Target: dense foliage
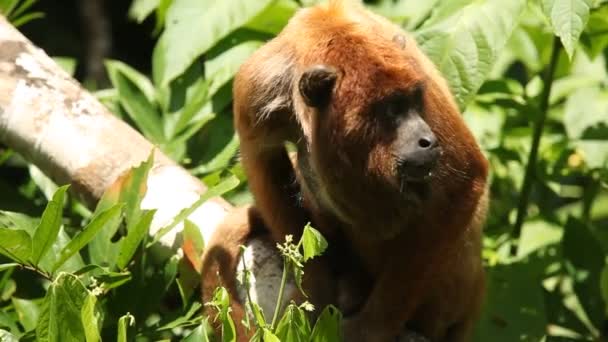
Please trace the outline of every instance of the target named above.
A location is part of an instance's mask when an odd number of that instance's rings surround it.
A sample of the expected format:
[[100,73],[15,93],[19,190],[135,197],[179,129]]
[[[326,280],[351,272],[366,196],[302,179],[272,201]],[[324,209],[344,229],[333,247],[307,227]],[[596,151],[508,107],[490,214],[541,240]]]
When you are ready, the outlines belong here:
[[[488,299],[476,332],[475,341],[599,341],[607,337],[608,270],[606,263],[608,240],[608,0],[380,0],[367,3],[370,8],[403,25],[442,71],[492,166],[491,205],[484,241],[484,261],[487,267]],[[140,189],[150,164],[146,163],[133,171],[128,182],[109,190],[92,213],[12,151],[0,148],[0,169],[9,170],[25,181],[0,180],[0,233],[0,341],[32,340],[51,341],[171,340],[196,341],[205,340],[207,318],[197,315],[202,304],[196,290],[196,255],[205,246],[196,228],[186,221],[185,237],[194,243],[194,252],[159,260],[150,256],[155,244],[146,236],[153,212],[139,210]],[[154,15],[158,40],[152,56],[150,76],[116,60],[105,64],[113,87],[97,92],[98,97],[117,115],[130,123],[162,150],[235,204],[251,202],[244,176],[235,157],[239,144],[231,126],[231,81],[240,64],[265,41],[277,33],[298,8],[316,1],[274,0],[134,0],[129,15],[139,22]],[[252,303],[256,317],[251,324],[262,328],[264,340],[321,340],[334,335],[339,315],[332,309],[327,310],[316,327],[303,318],[304,305],[288,307],[283,320],[266,321]],[[31,1],[1,1],[0,9],[19,24],[32,18],[24,15]],[[287,271],[297,276],[304,258],[294,244],[283,247]],[[218,318],[225,322],[224,341],[231,341],[230,332],[238,322],[231,322],[226,307],[226,293],[219,290],[212,304],[224,309]],[[322,238],[317,237],[305,244],[321,244]]]

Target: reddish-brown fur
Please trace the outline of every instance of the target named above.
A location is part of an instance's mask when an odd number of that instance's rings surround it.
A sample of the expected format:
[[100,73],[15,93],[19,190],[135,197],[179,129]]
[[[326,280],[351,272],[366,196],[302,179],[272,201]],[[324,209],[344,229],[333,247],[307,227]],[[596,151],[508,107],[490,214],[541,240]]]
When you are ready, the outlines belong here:
[[[487,162],[463,120],[445,82],[428,59],[398,27],[354,4],[332,1],[327,4],[300,11],[278,37],[266,44],[241,67],[234,84],[235,125],[240,137],[242,160],[260,217],[275,241],[283,241],[286,234],[299,235],[308,218],[328,239],[347,241],[362,263],[361,269],[373,279],[373,287],[359,311],[345,320],[345,341],[391,341],[406,326],[427,336],[433,341],[466,341],[483,298],[483,270],[480,257],[481,227],[485,218]],[[373,105],[397,90],[406,91],[423,84],[424,119],[436,136],[443,151],[433,175],[426,181],[431,191],[426,201],[412,203],[405,200],[394,177],[395,159],[391,150],[396,135],[376,123],[378,114],[372,111]],[[327,110],[322,111],[306,106],[298,92],[297,81],[306,69],[317,64],[329,65],[339,72]],[[323,303],[328,295],[318,284],[329,274],[320,267],[307,272],[307,283],[313,299]],[[298,187],[294,185],[294,170],[284,147],[284,141],[293,141],[298,147]],[[220,267],[235,268],[235,257],[230,255]],[[306,203],[305,211],[295,198],[301,189]],[[406,36],[405,48],[394,41],[394,36]],[[239,239],[243,239],[249,228],[240,223]],[[234,244],[217,233],[218,244]],[[207,252],[205,260],[210,263],[213,255]],[[224,224],[223,230],[231,230],[230,225]],[[228,270],[225,276],[233,276],[233,271]]]

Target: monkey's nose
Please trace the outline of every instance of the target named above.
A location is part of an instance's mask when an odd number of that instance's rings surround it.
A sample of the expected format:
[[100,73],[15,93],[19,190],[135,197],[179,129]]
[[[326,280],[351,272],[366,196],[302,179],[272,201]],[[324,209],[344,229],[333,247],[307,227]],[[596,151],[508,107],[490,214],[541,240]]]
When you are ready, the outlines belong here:
[[417,148],[401,157],[398,163],[398,171],[400,176],[407,181],[422,181],[433,174],[432,172],[436,165],[438,160],[442,153],[441,148],[438,146],[436,138],[433,136],[419,138]]

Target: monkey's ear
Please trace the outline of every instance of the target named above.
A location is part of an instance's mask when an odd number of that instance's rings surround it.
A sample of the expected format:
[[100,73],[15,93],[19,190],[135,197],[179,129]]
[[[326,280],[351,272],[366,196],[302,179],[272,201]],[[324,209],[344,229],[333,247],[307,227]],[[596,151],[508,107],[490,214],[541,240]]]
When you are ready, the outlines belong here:
[[320,108],[328,104],[330,99],[337,76],[336,70],[332,67],[325,65],[315,65],[304,71],[299,81],[299,91],[304,101],[309,107]]

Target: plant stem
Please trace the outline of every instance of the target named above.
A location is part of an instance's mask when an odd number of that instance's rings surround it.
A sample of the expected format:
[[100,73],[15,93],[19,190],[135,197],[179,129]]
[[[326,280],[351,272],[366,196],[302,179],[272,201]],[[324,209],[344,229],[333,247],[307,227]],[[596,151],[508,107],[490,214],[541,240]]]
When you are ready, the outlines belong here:
[[279,292],[271,325],[271,331],[274,332],[275,327],[281,307],[281,305],[283,297],[284,289],[286,285],[287,280],[288,268],[288,263],[285,259],[284,261],[283,268],[283,272],[280,287]]
[[[241,253],[241,261],[243,265],[243,285],[245,286],[246,290],[247,301],[249,304],[250,309],[254,317],[254,322],[256,327],[260,328],[260,321],[259,323],[255,314],[255,310],[252,299],[250,291],[250,285],[249,278],[250,274],[245,261],[245,247],[240,245]],[[249,317],[246,312],[245,318],[249,323]]]
[[517,215],[512,234],[515,242],[511,247],[511,255],[513,256],[517,254],[522,227],[525,220],[530,198],[531,192],[536,176],[536,169],[539,147],[547,116],[549,109],[549,101],[553,84],[556,69],[559,57],[561,44],[558,37],[554,37],[550,63],[543,80],[543,88],[540,100],[538,118],[534,124],[532,142],[531,148],[529,154],[523,183],[517,209]]

